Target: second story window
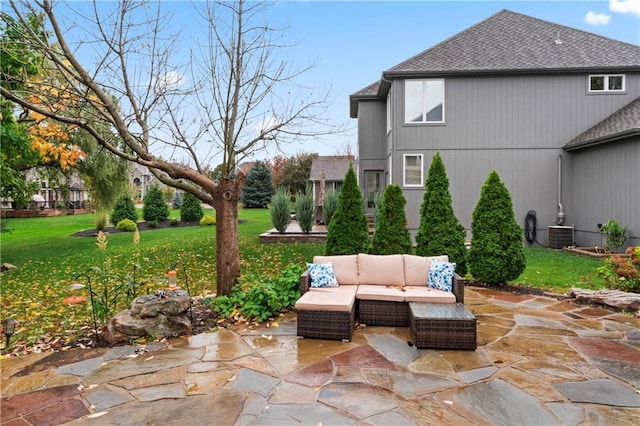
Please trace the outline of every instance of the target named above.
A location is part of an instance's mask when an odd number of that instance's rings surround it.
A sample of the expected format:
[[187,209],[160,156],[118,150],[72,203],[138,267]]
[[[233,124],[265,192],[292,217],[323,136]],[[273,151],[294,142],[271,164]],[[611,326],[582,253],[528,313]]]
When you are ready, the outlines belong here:
[[619,92],[625,90],[624,85],[624,75],[589,75],[589,92]]
[[424,80],[405,80],[405,123],[444,123],[444,79],[426,79]]

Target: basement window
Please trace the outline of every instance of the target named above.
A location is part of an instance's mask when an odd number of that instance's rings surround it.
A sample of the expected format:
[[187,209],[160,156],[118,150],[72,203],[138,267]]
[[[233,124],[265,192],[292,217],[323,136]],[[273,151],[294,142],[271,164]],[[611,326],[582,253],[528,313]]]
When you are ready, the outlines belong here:
[[589,75],[589,92],[595,93],[610,92],[621,92],[625,90],[624,86],[625,82],[624,75]]

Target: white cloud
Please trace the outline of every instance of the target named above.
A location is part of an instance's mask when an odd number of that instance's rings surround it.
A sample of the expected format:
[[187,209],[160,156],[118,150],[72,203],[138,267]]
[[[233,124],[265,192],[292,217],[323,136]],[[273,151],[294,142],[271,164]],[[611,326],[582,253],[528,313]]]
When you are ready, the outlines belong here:
[[640,0],[609,0],[609,10],[613,12],[622,13],[629,13],[634,14],[640,18]]
[[611,15],[601,14],[590,11],[585,17],[585,21],[587,24],[594,25],[607,25],[611,19]]
[[153,86],[157,89],[161,90],[165,90],[177,88],[181,86],[185,81],[184,76],[176,71],[170,71],[155,79]]

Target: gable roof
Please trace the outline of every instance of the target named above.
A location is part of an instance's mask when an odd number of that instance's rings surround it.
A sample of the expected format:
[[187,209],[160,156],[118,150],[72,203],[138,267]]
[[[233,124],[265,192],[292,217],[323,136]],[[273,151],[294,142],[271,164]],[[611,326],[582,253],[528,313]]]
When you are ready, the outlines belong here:
[[563,146],[563,149],[569,151],[625,138],[632,136],[640,136],[640,96],[633,101],[584,132]]
[[382,98],[390,80],[401,77],[422,77],[450,75],[533,72],[595,72],[621,72],[627,70],[637,70],[640,65],[640,46],[627,43],[506,10],[502,10],[477,24],[383,72],[381,80],[351,95],[351,117],[357,117],[357,100]]
[[311,166],[310,177],[308,178],[312,181],[319,181],[323,169],[325,173],[325,181],[343,181],[351,163],[355,163],[356,160],[342,157],[328,156],[319,156],[314,159]]

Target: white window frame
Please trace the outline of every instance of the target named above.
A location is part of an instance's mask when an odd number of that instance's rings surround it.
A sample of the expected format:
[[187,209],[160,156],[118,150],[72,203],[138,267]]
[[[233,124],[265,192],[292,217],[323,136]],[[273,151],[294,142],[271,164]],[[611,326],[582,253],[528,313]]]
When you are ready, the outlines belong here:
[[[589,93],[616,93],[625,91],[625,74],[594,74],[588,76],[587,83],[587,88]],[[622,77],[622,87],[619,89],[609,89],[609,79],[612,77]],[[604,78],[603,90],[594,90],[591,86],[591,82],[593,78]]]
[[[417,153],[413,153],[409,154],[403,154],[403,187],[422,187],[424,183],[424,155]],[[419,173],[420,171],[420,176],[419,183],[407,183],[407,157],[419,157],[420,168]]]
[[[445,122],[445,79],[409,79],[405,80],[404,119],[405,124],[441,124]],[[407,93],[407,82],[422,82],[422,89],[420,96],[422,107],[422,115],[423,119],[420,121],[414,121],[408,120],[407,113],[407,102],[408,98]],[[427,106],[427,85],[433,82],[441,82],[441,95],[442,115],[441,120],[436,121],[434,120],[431,121],[427,120],[428,107]]]

